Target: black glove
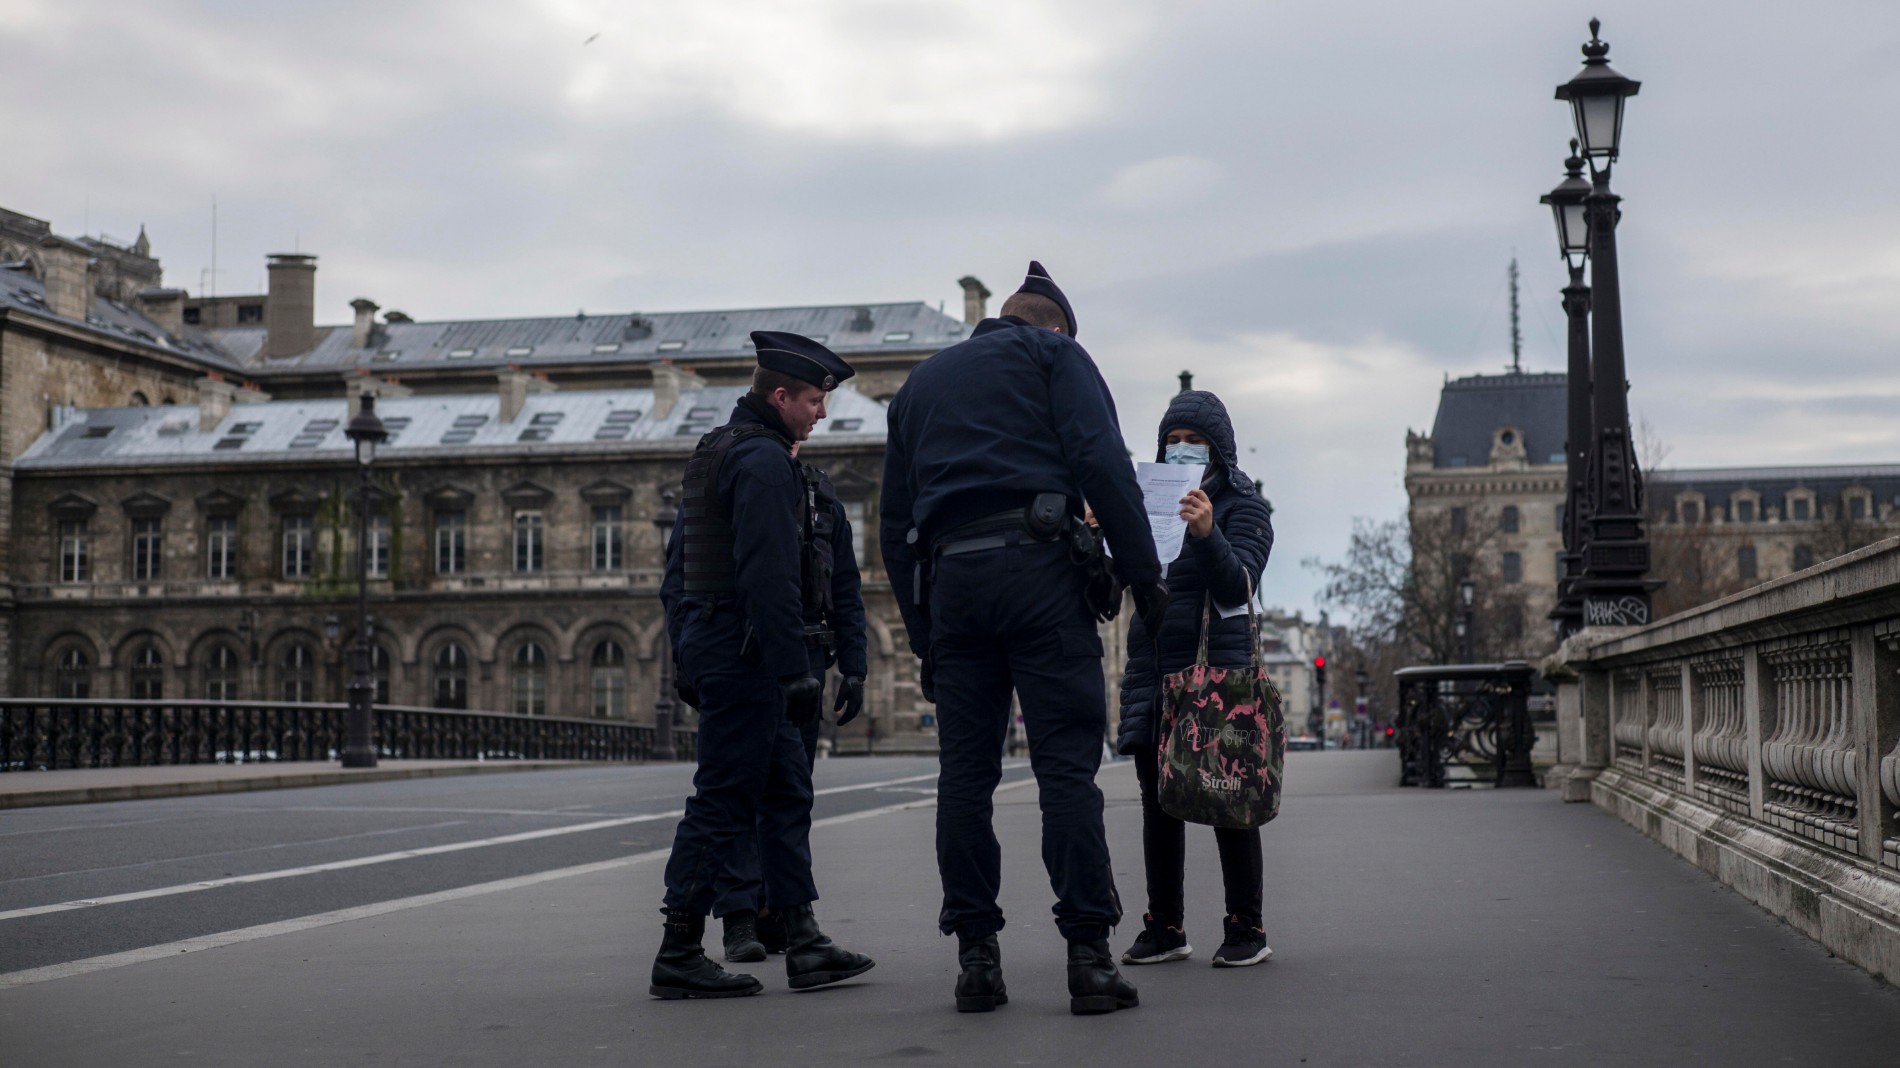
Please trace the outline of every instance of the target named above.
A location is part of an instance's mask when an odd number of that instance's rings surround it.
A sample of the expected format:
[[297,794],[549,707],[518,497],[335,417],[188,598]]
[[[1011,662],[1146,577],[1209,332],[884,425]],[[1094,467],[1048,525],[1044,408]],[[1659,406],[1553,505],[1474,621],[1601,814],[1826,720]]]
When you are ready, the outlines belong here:
[[934,705],[936,700],[933,657],[927,654],[922,657],[919,680],[921,692],[927,702]]
[[823,695],[822,683],[807,673],[786,676],[780,679],[779,684],[785,703],[786,719],[795,726],[802,727],[814,722],[819,718]]
[[1144,583],[1134,586],[1131,590],[1137,611],[1151,640],[1158,640],[1164,622],[1170,596],[1164,584],[1158,583]]
[[864,678],[855,676],[846,676],[841,678],[834,703],[834,713],[838,713],[836,720],[838,727],[849,723],[862,712],[864,701]]

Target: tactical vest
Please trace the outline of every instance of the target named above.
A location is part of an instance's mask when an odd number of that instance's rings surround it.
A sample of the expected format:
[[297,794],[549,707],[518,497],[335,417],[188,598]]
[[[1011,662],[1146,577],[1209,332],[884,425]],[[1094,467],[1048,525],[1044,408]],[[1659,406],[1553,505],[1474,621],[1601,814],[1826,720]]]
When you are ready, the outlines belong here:
[[687,464],[683,481],[681,510],[684,592],[689,595],[735,594],[737,587],[734,531],[730,517],[718,495],[719,472],[725,458],[738,443],[752,437],[775,434],[771,429],[755,423],[723,426],[703,436]]
[[832,588],[834,539],[837,535],[834,512],[835,491],[823,473],[810,464],[800,464],[804,512],[801,584],[803,607],[807,620],[816,617],[830,618],[833,608]]

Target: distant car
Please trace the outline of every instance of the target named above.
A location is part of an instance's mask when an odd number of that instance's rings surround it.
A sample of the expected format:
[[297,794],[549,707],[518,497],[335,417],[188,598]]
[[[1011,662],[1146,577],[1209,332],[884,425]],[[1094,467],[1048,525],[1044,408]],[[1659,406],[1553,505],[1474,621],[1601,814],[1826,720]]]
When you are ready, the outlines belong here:
[[1289,737],[1287,745],[1289,751],[1316,751],[1322,749],[1322,744],[1319,738],[1309,735]]

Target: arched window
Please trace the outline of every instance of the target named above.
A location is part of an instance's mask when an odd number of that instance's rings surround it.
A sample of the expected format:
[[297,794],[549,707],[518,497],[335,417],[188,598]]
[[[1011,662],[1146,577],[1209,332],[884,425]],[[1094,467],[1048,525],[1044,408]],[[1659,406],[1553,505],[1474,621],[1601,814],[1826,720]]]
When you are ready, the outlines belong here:
[[467,709],[468,689],[468,657],[466,652],[459,644],[451,642],[440,649],[435,658],[434,689],[434,706],[440,708]]
[[627,685],[624,649],[616,642],[608,638],[599,642],[594,648],[591,659],[591,676],[593,713],[597,718],[626,718]]
[[84,699],[90,697],[91,664],[88,656],[81,648],[73,647],[64,651],[58,659],[55,672],[56,688],[55,697],[69,699]]
[[314,700],[315,661],[307,645],[299,643],[288,647],[284,652],[280,666],[280,687],[282,700],[289,702],[309,702]]
[[390,704],[391,661],[387,648],[379,644],[371,644],[371,674],[374,686],[373,702],[377,704]]
[[236,700],[238,684],[238,658],[231,646],[219,644],[213,647],[208,653],[205,669],[205,699],[210,700]]
[[129,671],[131,697],[136,700],[160,700],[163,696],[163,657],[155,645],[147,643],[135,654]]
[[131,395],[129,401],[130,406],[138,407],[149,406],[150,402],[147,396],[141,391],[134,391]]
[[514,713],[524,715],[546,715],[547,667],[545,650],[536,642],[525,642],[516,650],[513,660],[512,683]]

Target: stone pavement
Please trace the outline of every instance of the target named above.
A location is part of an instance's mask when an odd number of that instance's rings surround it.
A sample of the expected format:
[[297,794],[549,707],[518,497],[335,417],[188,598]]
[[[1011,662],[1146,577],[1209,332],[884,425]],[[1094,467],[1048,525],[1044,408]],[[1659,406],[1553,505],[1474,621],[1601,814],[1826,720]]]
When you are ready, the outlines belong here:
[[[657,1002],[645,996],[646,972],[658,938],[659,857],[513,889],[431,904],[0,992],[5,1061],[25,1065],[209,1064],[916,1065],[1678,1065],[1894,1065],[1900,1045],[1900,997],[1591,806],[1563,805],[1549,792],[1397,791],[1391,752],[1293,754],[1285,813],[1266,829],[1268,965],[1218,972],[1205,963],[1218,940],[1218,874],[1210,833],[1191,829],[1188,891],[1193,961],[1132,970],[1143,1005],[1108,1017],[1070,1017],[1040,857],[1034,788],[999,793],[997,827],[1005,846],[1004,959],[1013,1002],[992,1015],[957,1015],[951,1005],[955,943],[937,935],[930,807],[851,815],[816,829],[822,921],[839,940],[879,959],[861,982],[799,995],[787,991],[778,959],[755,968],[769,983],[763,996],[715,1003]],[[1131,938],[1143,895],[1133,771],[1125,762],[1103,770],[1119,883],[1131,914],[1114,947]]]
[[336,761],[226,764],[188,764],[0,773],[0,809],[52,805],[94,803],[244,791],[297,788],[337,784],[590,766],[589,762],[544,761],[386,760],[374,769],[344,769]]

